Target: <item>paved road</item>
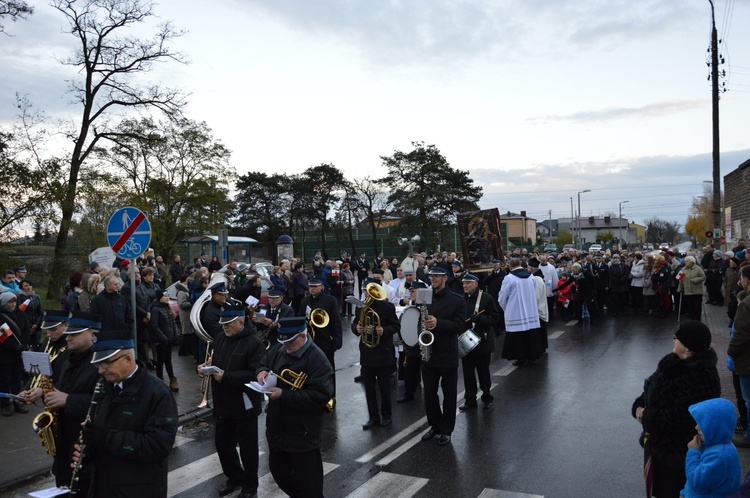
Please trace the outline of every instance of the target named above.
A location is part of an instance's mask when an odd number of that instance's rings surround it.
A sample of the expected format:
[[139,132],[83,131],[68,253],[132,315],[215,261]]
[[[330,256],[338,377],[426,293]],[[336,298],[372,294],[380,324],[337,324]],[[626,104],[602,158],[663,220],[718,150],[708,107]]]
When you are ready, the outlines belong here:
[[[553,322],[549,328],[550,350],[536,366],[517,368],[496,356],[492,361],[495,407],[489,411],[480,409],[459,414],[452,444],[444,447],[418,440],[427,427],[421,400],[394,407],[394,423],[391,427],[362,431],[361,425],[367,418],[363,388],[351,381],[358,371],[355,337],[347,336],[344,349],[337,355],[339,401],[336,412],[325,419],[323,457],[326,473],[325,492],[328,497],[369,496],[442,496],[518,498],[525,497],[633,497],[642,495],[641,450],[637,442],[640,427],[630,415],[630,406],[660,358],[670,351],[677,318],[662,320],[635,314],[588,324]],[[170,461],[170,497],[213,496],[224,481],[213,446],[211,418],[183,425]],[[713,331],[715,347],[720,354],[725,397],[734,400],[723,357],[728,339],[724,309],[710,307],[706,318]],[[280,495],[268,471],[265,438],[261,438],[260,497]],[[39,479],[7,494],[15,497],[52,484]],[[186,388],[179,396],[196,396]],[[264,428],[264,415],[258,423]]]

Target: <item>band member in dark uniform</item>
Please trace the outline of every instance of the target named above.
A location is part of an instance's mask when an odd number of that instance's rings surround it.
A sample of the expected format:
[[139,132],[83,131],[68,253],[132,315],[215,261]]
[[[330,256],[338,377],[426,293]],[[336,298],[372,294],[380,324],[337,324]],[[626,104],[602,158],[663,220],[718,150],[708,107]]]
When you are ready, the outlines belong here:
[[[219,319],[222,307],[226,302],[229,296],[229,292],[224,282],[216,282],[207,289],[211,291],[211,298],[200,311],[199,319],[205,331],[213,338],[221,332],[221,326],[219,323]],[[206,352],[208,345],[205,341],[200,340],[198,346],[198,354],[199,362],[206,358]]]
[[[66,340],[65,333],[68,319],[70,312],[62,310],[45,310],[43,320],[40,329],[46,331],[47,335],[47,339],[41,349],[50,355],[52,371],[52,375],[51,380],[55,386],[59,383],[63,366],[69,353]],[[26,398],[27,403],[32,403],[41,398],[42,394],[42,388],[35,388],[37,389],[25,391],[19,394]]]
[[[342,347],[342,326],[339,307],[337,300],[333,297],[323,292],[323,284],[321,280],[316,278],[311,278],[308,283],[310,295],[306,297],[302,300],[300,305],[299,314],[305,316],[310,322],[312,313],[318,309],[326,312],[328,316],[329,322],[325,327],[319,327],[312,323],[309,325],[314,331],[313,341],[324,353],[335,373],[334,352]],[[335,395],[335,377],[334,375],[334,397]]]
[[276,344],[278,323],[279,318],[295,317],[294,309],[288,305],[283,303],[284,294],[284,290],[273,287],[267,291],[268,299],[268,303],[260,310],[264,312],[264,317],[256,325],[261,340],[268,341],[268,344],[272,345]]
[[[101,396],[92,424],[83,429],[83,441],[86,449],[84,467],[88,464],[93,467],[93,481],[90,496],[100,497],[109,496],[162,498],[167,496],[167,459],[174,443],[178,420],[175,402],[167,386],[147,370],[143,362],[135,360],[134,344],[129,331],[103,331],[94,347],[93,363],[98,366],[99,372],[105,379]],[[77,450],[74,454],[74,461],[81,457]]]
[[[404,394],[395,401],[398,403],[402,403],[414,400],[416,391],[419,386],[421,377],[421,352],[418,345],[411,347],[404,345],[404,350],[400,356],[403,366],[404,388]],[[409,286],[409,293],[408,304],[416,305],[417,293],[417,289],[423,288],[427,288],[426,283],[419,281],[413,281]]]
[[[428,317],[422,325],[434,335],[429,361],[422,361],[421,368],[424,385],[424,398],[426,413],[430,429],[422,437],[423,442],[437,437],[439,446],[449,444],[455,424],[457,397],[458,351],[457,338],[465,329],[465,301],[446,287],[448,273],[444,268],[435,266],[429,274],[433,291],[432,304],[427,306]],[[442,411],[438,394],[438,386],[442,386],[443,398]]]
[[494,336],[493,331],[500,318],[497,304],[489,294],[478,289],[478,277],[468,272],[462,279],[465,301],[465,311],[468,318],[467,328],[473,327],[474,332],[480,339],[479,344],[465,356],[462,358],[462,362],[465,392],[465,402],[458,408],[463,411],[476,407],[478,391],[476,377],[479,377],[479,386],[482,391],[481,399],[486,410],[492,407],[494,399],[490,392],[491,388],[491,381],[490,368],[491,354],[495,351]]
[[[497,303],[503,280],[507,273],[502,267],[502,261],[496,259],[492,261],[493,267],[491,272],[485,277],[481,283],[480,288],[487,292],[495,303]],[[493,329],[495,337],[500,336],[504,326],[504,317],[503,310],[498,307],[499,316],[499,320]]]
[[323,468],[320,450],[321,440],[321,424],[326,405],[333,395],[333,384],[334,372],[324,353],[308,337],[306,320],[302,317],[279,319],[278,343],[269,349],[258,370],[257,379],[261,385],[265,385],[271,373],[282,375],[287,381],[294,381],[290,374],[307,376],[299,389],[277,379],[276,387],[270,388],[266,433],[269,450],[269,467],[275,481],[284,492],[293,497],[306,497],[315,498],[323,496]]
[[[91,364],[95,335],[102,326],[98,315],[77,311],[73,311],[69,320],[66,313],[67,328],[63,322],[64,333],[63,338],[66,342],[66,350],[60,363],[60,356],[52,362],[54,372],[56,365],[61,367],[59,377],[54,383],[54,389],[44,396],[44,405],[57,412],[58,431],[55,439],[56,451],[52,469],[56,479],[56,487],[71,485],[72,470],[70,466],[70,459],[73,446],[78,440],[82,423],[85,419],[96,383],[99,377],[96,366]],[[80,476],[81,487],[84,497],[90,483],[91,471],[84,466]],[[61,317],[47,313],[42,328],[55,324],[50,319],[59,320]],[[46,330],[59,328],[59,324]],[[35,398],[37,393],[33,393],[32,398]]]
[[[244,386],[256,378],[256,371],[265,355],[265,349],[245,314],[245,304],[238,302],[224,305],[219,320],[223,330],[215,337],[214,346],[213,365],[221,369],[221,373],[212,373],[212,381],[215,427],[215,444],[223,472],[228,479],[226,485],[219,490],[219,496],[226,496],[241,487],[239,498],[249,498],[256,495],[258,484],[258,426],[257,419],[262,410],[263,395]],[[198,366],[198,374],[202,374],[203,364]],[[236,449],[239,444],[239,457]]]
[[[392,408],[390,382],[390,375],[393,370],[394,349],[393,342],[393,336],[399,332],[400,323],[397,317],[394,305],[386,300],[374,300],[370,305],[371,311],[377,314],[379,318],[379,326],[372,325],[373,330],[359,341],[361,371],[362,379],[364,384],[369,417],[367,422],[362,426],[366,430],[376,425],[386,426],[391,424],[391,412]],[[361,321],[363,308],[353,321],[351,327],[353,333],[361,337],[365,330]],[[380,392],[381,405],[379,410],[376,389],[376,382]],[[372,312],[369,319],[373,323]]]

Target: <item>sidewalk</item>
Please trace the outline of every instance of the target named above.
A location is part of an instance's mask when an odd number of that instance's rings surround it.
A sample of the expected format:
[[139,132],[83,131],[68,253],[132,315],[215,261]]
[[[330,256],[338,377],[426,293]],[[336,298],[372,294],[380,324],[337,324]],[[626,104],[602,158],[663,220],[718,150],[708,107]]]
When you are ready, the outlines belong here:
[[[35,416],[44,410],[40,400],[36,406],[29,406],[29,414],[14,413],[12,417],[0,417],[0,436],[3,448],[0,452],[0,459],[3,463],[3,471],[0,475],[0,495],[6,489],[24,481],[51,471],[52,459],[41,445],[40,440],[33,432],[32,423]],[[180,417],[180,425],[211,413],[210,408],[201,409],[197,408],[202,398],[200,391],[200,380],[195,371],[196,361],[191,357],[179,357],[175,346],[173,353],[173,366],[179,383],[180,391],[174,395]]]

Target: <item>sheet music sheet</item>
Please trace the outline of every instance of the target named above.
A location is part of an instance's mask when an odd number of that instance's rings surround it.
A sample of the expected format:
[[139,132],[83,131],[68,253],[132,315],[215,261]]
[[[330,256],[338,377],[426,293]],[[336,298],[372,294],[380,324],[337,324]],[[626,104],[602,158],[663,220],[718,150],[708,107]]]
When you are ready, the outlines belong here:
[[245,303],[252,307],[255,307],[260,301],[256,298],[254,296],[250,295],[246,300]]
[[252,381],[244,385],[258,392],[262,393],[266,393],[270,391],[270,389],[276,387],[277,383],[277,379],[275,375],[268,375],[265,385],[261,385],[256,381]]
[[42,352],[22,351],[22,360],[25,371],[29,373],[39,373],[46,376],[51,376],[52,372],[50,358],[50,354]]

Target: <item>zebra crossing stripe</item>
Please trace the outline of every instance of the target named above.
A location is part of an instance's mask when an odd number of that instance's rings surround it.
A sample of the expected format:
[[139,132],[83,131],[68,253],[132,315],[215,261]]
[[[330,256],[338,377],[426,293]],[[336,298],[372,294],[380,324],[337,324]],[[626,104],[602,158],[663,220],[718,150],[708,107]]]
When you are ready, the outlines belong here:
[[358,463],[365,463],[371,460],[410,434],[420,429],[427,421],[426,415],[424,416],[371,450],[354,460]]
[[561,331],[556,331],[548,335],[548,338],[551,339],[557,339],[566,332],[563,330],[559,330]]
[[417,493],[420,489],[428,483],[429,479],[384,472],[380,472],[347,496],[347,498],[369,498],[375,496],[401,497],[405,498],[410,497]]
[[[258,496],[261,496],[265,498],[283,498],[287,497],[287,494],[280,490],[275,482],[271,473],[269,472],[260,478],[259,481]],[[340,466],[332,463],[323,462],[323,470],[325,476]]]
[[217,453],[212,454],[169,472],[168,477],[168,491],[167,496],[170,498],[218,475],[222,474],[222,470]]
[[578,320],[572,320],[566,323],[565,322],[565,326],[573,326],[578,324],[579,323]]
[[544,498],[544,495],[529,494],[523,493],[514,492],[491,489],[485,488],[482,492],[477,498]]
[[519,367],[513,365],[512,362],[510,362],[504,366],[493,374],[493,375],[498,376],[507,376]]
[[173,443],[173,448],[175,448],[183,445],[192,441],[194,440],[191,438],[185,437],[187,436],[176,435],[174,445]]

